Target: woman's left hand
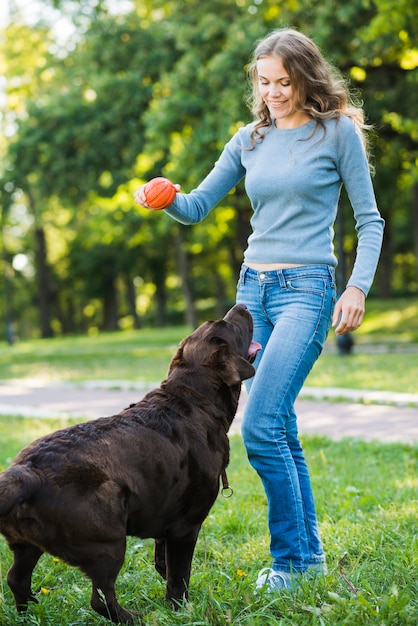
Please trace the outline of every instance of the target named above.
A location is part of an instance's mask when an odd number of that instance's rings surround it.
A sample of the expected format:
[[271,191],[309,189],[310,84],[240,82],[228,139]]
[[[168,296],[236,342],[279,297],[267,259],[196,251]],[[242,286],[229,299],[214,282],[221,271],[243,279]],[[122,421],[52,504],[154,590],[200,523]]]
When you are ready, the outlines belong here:
[[336,335],[343,335],[356,330],[361,324],[363,320],[365,312],[365,294],[359,288],[352,286],[348,286],[336,303],[332,321],[332,326],[334,326]]

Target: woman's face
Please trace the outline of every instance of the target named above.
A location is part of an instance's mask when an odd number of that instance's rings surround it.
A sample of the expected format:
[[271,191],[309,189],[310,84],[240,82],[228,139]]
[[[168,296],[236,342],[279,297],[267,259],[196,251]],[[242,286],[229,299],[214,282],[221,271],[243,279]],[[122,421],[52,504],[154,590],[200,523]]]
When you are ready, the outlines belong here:
[[269,110],[272,117],[275,118],[277,127],[287,127],[297,125],[307,116],[301,111],[297,111],[294,90],[289,76],[283,65],[281,58],[273,56],[259,59],[256,64],[258,76],[258,87],[261,96]]

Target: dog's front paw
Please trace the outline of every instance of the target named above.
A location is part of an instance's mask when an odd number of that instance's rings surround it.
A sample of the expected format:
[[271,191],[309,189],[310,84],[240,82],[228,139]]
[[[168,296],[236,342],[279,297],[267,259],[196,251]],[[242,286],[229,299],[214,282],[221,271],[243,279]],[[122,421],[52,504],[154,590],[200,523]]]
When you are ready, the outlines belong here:
[[166,599],[170,601],[171,602],[172,610],[174,611],[178,611],[183,608],[188,601],[188,596],[186,591],[182,597],[178,599],[174,598],[170,597],[170,598],[166,596]]

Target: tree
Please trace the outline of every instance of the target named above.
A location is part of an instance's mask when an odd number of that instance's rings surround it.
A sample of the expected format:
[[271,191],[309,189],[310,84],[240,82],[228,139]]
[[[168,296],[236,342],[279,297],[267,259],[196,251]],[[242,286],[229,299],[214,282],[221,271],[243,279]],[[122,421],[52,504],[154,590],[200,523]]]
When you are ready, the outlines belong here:
[[[306,0],[302,6],[292,1],[215,0],[209,4],[190,0],[179,2],[134,0],[132,12],[118,15],[119,5],[102,1],[44,0],[45,6],[57,8],[77,25],[70,40],[61,49],[44,23],[24,28],[17,21],[7,29],[4,50],[8,107],[3,119],[8,128],[2,180],[13,196],[23,190],[33,219],[32,234],[40,227],[38,263],[40,273],[42,261],[49,272],[43,298],[50,305],[49,318],[59,319],[61,328],[72,328],[68,310],[83,309],[89,298],[102,303],[101,310],[117,310],[113,323],[128,310],[139,325],[134,305],[136,284],[142,282],[158,324],[178,317],[181,298],[190,323],[195,324],[201,310],[219,313],[234,298],[236,278],[249,231],[250,205],[241,183],[201,224],[185,229],[161,215],[138,211],[132,204],[132,185],[156,175],[167,175],[188,191],[201,181],[234,131],[252,118],[245,102],[247,64],[254,41],[273,28],[291,25],[313,37],[328,57],[359,90],[369,121],[376,127],[372,143],[376,169],[375,186],[380,207],[387,222],[384,247],[375,291],[383,295],[411,291],[416,285],[416,195],[417,122],[412,113],[417,80],[415,0],[365,0],[323,2]],[[105,280],[95,279],[106,258],[109,265],[109,282],[113,274],[114,287],[108,292]],[[344,246],[350,258],[356,245],[351,226],[345,229]],[[114,304],[103,306],[110,293]],[[346,223],[353,217],[344,209]]]
[[[103,17],[92,24],[86,39],[80,42],[74,53],[61,60],[56,58],[47,69],[55,78],[47,91],[42,85],[35,89],[24,115],[16,118],[17,128],[9,147],[8,156],[9,166],[3,180],[25,191],[28,203],[35,217],[35,232],[38,249],[36,256],[40,303],[42,336],[51,336],[51,296],[54,292],[48,270],[46,238],[42,218],[45,207],[56,197],[63,204],[79,211],[91,194],[112,196],[119,184],[129,176],[142,142],[143,130],[142,115],[148,104],[153,83],[164,65],[165,69],[173,59],[173,46],[162,25],[142,28],[134,14],[121,20]],[[105,302],[110,295],[105,290],[103,295]],[[103,40],[108,43],[103,52]]]
[[[52,57],[48,46],[52,43],[48,32],[44,27],[34,28],[29,28],[21,24],[13,23],[6,29],[3,44],[6,74],[9,79],[6,85],[6,93],[7,97],[4,118],[4,129],[7,135],[11,135],[13,127],[28,119],[28,113],[25,103],[29,101],[42,90],[45,75],[44,70],[51,62]],[[17,168],[9,145],[3,177],[3,187],[8,190],[8,196],[20,189],[26,191],[28,204],[34,215],[35,256],[37,269],[36,274],[38,285],[38,300],[40,312],[40,321],[42,336],[48,337],[52,335],[52,330],[49,313],[50,301],[53,294],[46,257],[46,240],[44,231],[36,204],[37,194],[30,181],[32,168],[21,171]],[[28,45],[23,46],[23,42]]]

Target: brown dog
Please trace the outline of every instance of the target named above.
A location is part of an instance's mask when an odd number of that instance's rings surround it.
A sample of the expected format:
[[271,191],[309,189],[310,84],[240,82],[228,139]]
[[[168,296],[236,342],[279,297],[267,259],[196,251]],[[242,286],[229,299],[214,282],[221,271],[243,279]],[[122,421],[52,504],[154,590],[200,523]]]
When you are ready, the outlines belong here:
[[254,375],[252,363],[260,346],[252,341],[253,320],[244,305],[235,305],[222,320],[206,322],[182,342],[171,362],[167,379],[156,389],[117,415],[98,419],[61,430],[39,439],[22,450],[10,468],[0,475],[0,529],[14,554],[14,562],[6,577],[19,611],[25,611],[29,601],[36,601],[31,590],[31,578],[34,567],[43,552],[48,552],[81,569],[92,581],[91,607],[115,622],[133,622],[138,615],[125,609],[117,602],[114,585],[125,556],[126,535],[155,539],[155,568],[167,580],[166,597],[172,600],[174,609],[186,597],[194,549],[201,526],[218,494],[220,477],[229,462],[229,442],[226,434],[235,415],[242,381]]

